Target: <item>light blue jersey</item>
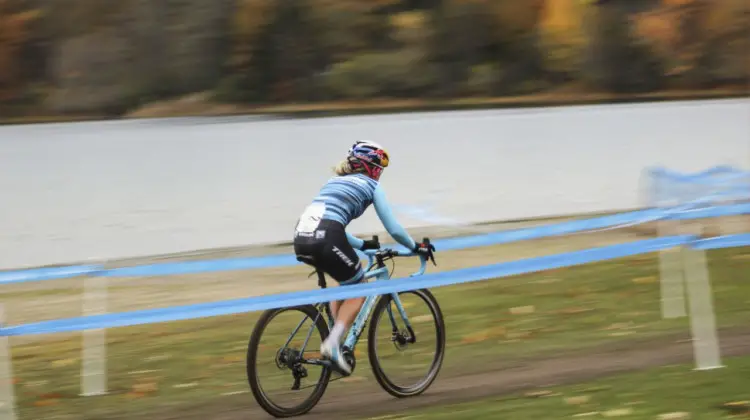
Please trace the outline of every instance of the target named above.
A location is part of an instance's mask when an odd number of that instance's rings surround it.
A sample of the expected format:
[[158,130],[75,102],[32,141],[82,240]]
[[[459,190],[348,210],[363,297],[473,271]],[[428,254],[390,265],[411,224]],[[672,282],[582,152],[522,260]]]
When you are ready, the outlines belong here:
[[[416,243],[396,220],[387,201],[385,194],[378,181],[362,174],[351,174],[331,178],[322,188],[312,202],[325,204],[325,211],[322,218],[339,222],[346,227],[351,221],[361,216],[372,203],[379,218],[390,235],[399,243],[409,249],[414,249]],[[351,245],[355,248],[360,249],[364,241],[347,233],[347,237]]]

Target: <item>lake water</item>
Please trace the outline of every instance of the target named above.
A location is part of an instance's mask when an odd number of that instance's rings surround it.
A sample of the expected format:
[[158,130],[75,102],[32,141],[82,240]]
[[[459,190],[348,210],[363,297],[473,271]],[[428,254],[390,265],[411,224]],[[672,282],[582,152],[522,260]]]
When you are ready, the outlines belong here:
[[[129,257],[290,240],[295,219],[330,175],[330,167],[342,158],[355,139],[371,139],[387,146],[392,160],[381,181],[393,205],[426,207],[435,215],[466,223],[638,207],[641,171],[649,165],[663,165],[679,171],[696,171],[723,164],[750,169],[750,99],[732,100],[427,113],[309,119],[268,119],[253,117],[167,119],[0,126],[0,269]],[[376,215],[369,213],[350,227],[353,234],[381,230]],[[401,221],[408,227],[425,226],[436,221],[399,211]]]

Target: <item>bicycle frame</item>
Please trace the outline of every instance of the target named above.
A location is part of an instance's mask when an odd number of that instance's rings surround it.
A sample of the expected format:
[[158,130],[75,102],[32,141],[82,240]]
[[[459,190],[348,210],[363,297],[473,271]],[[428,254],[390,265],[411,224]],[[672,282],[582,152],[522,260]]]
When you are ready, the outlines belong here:
[[[376,295],[374,296],[368,296],[354,321],[346,338],[343,347],[353,352],[374,306],[380,296]],[[376,281],[389,279],[390,274],[386,266],[379,267],[373,270],[372,269],[375,263],[373,260],[376,251],[365,252],[369,259],[368,267],[365,274],[365,280],[374,277]],[[397,293],[392,293],[391,297],[396,306],[405,325],[410,332],[413,331],[403,306]],[[422,275],[426,267],[426,259],[422,259],[421,267],[419,271],[410,276]],[[389,314],[395,330],[395,321],[389,307]],[[409,256],[414,254],[400,254],[397,256]]]
[[[343,348],[353,353],[366,324],[367,320],[370,316],[376,302],[381,295],[375,295],[373,296],[368,296],[354,321],[344,342]],[[378,251],[376,250],[363,251],[369,260],[367,269],[365,271],[364,280],[375,278],[376,281],[390,279],[390,273],[386,265],[375,268],[375,263],[374,258]],[[397,293],[392,293],[391,296],[407,329],[413,338],[413,331],[405,310]],[[305,349],[314,330],[314,323],[318,321],[316,318],[307,334],[299,354],[304,354]],[[283,348],[287,347],[293,338],[302,326],[307,318],[306,316],[297,326],[289,337]],[[410,277],[422,275],[425,271],[427,259],[420,256],[421,262],[420,270],[410,275]],[[316,365],[325,365],[329,362],[314,359],[312,360],[305,360],[306,363]],[[397,332],[394,318],[391,310],[389,306],[388,310],[390,318],[393,324],[394,333]],[[413,256],[417,254],[409,253],[398,253],[394,256],[403,257]],[[319,310],[318,316],[324,315],[324,311]],[[329,325],[331,325],[331,321],[329,318]]]

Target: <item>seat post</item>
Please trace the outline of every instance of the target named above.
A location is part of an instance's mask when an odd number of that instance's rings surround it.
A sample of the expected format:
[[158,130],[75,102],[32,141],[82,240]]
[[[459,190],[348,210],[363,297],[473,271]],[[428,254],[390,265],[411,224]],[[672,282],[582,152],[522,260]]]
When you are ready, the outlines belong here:
[[318,276],[318,284],[320,288],[325,289],[327,286],[324,273],[319,269],[316,268],[316,272]]

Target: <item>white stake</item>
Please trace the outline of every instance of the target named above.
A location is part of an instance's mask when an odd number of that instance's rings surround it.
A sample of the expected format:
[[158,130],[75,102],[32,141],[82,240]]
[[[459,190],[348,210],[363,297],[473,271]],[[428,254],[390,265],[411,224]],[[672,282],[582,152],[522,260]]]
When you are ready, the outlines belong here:
[[[686,312],[684,294],[684,280],[683,265],[680,257],[684,249],[682,246],[678,248],[666,249],[659,252],[659,271],[661,294],[661,306],[662,316],[664,319],[675,318],[686,316]],[[658,237],[662,237],[676,233],[674,228],[680,223],[676,220],[659,220],[657,224]]]
[[[720,350],[713,306],[712,293],[705,251],[686,247],[684,253],[685,272],[690,316],[689,315],[696,370],[706,370],[724,367],[721,363]],[[697,222],[692,229],[694,234],[700,235],[703,227]]]
[[[4,335],[0,337],[0,419],[5,420],[16,420],[17,418],[15,403],[15,396],[12,369],[12,361],[10,349],[9,337]],[[0,326],[5,326],[6,321],[4,307],[0,303]]]
[[[82,336],[83,341],[81,382],[82,396],[90,396],[103,395],[107,393],[106,339],[106,329],[84,330]],[[83,316],[102,314],[106,313],[107,299],[107,277],[98,277],[94,274],[84,279]]]

